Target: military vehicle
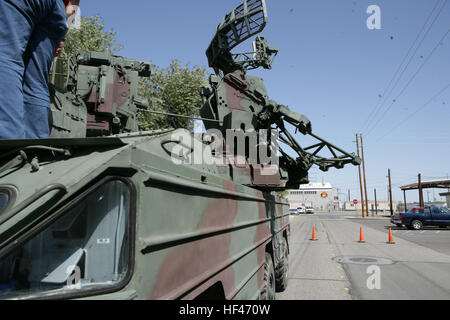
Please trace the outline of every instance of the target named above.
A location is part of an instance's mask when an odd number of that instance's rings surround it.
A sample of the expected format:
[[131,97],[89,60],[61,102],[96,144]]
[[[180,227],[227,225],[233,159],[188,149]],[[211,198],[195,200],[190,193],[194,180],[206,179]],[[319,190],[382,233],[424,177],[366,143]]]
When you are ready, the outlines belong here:
[[[142,132],[137,117],[138,112],[153,112],[138,96],[138,78],[151,75],[151,64],[114,56],[107,52],[83,52],[69,67],[66,89],[52,88],[51,138],[38,140],[5,140],[0,142],[0,299],[200,299],[275,299],[275,292],[287,289],[289,242],[289,205],[277,192],[308,182],[308,170],[315,164],[325,171],[332,167],[341,168],[347,163],[358,164],[360,160],[314,135],[308,119],[269,99],[262,79],[247,75],[247,71],[260,67],[269,69],[278,50],[269,46],[263,37],[256,38],[251,54],[232,54],[231,50],[240,43],[262,31],[268,21],[265,0],[247,0],[227,15],[218,27],[207,53],[209,64],[216,72],[210,78],[211,87],[202,91],[206,101],[201,113],[207,132],[196,135],[186,130],[176,129]],[[303,148],[286,128],[285,123],[290,123],[303,134],[315,137],[319,143]],[[277,146],[280,140],[298,155],[293,157]],[[327,148],[333,156],[327,158],[317,154]],[[199,153],[213,161],[194,161]],[[263,154],[273,161],[260,162]],[[253,158],[255,148],[260,154]]]

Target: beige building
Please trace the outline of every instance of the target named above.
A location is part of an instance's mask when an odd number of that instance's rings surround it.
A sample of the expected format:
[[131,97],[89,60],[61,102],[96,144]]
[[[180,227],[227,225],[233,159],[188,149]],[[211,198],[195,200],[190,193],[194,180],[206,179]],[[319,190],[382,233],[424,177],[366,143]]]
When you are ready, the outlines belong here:
[[[389,213],[390,211],[390,202],[388,201],[377,201],[375,204],[375,201],[369,201],[369,213],[375,213],[377,208],[379,214],[385,213]],[[344,205],[344,210],[347,211],[357,211],[361,212],[361,202],[360,202],[356,205],[352,202],[347,201]],[[394,212],[396,212],[398,207],[399,202],[393,202],[393,206]]]

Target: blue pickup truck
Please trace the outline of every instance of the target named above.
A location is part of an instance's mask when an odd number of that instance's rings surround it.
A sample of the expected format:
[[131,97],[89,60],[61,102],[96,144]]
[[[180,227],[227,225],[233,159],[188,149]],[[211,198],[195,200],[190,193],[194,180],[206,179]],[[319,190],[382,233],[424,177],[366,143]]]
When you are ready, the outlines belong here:
[[401,213],[395,216],[390,221],[398,226],[403,225],[410,229],[415,230],[421,230],[425,226],[436,226],[440,227],[445,228],[450,226],[450,211],[444,207],[431,206],[427,207],[421,208],[416,208],[412,209],[406,213]]

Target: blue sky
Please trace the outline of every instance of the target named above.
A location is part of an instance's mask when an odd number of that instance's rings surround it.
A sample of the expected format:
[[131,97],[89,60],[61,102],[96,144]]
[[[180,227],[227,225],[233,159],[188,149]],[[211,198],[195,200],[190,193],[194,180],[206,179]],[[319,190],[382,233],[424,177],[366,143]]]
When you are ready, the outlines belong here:
[[[262,34],[270,44],[280,49],[272,70],[260,70],[249,73],[263,77],[271,98],[295,111],[306,115],[311,121],[315,133],[348,151],[356,152],[355,137],[356,132],[364,134],[368,193],[372,200],[375,187],[380,200],[387,200],[387,170],[391,168],[394,196],[394,200],[403,201],[399,186],[416,182],[418,173],[422,174],[424,180],[445,179],[450,172],[450,34],[440,42],[450,27],[450,4],[448,0],[282,0],[267,0],[269,22]],[[82,16],[100,15],[104,20],[106,29],[113,29],[117,34],[118,42],[125,48],[117,54],[150,62],[161,67],[167,67],[174,58],[183,64],[207,66],[205,52],[217,26],[225,14],[240,4],[239,0],[226,1],[208,0],[182,1],[109,1],[103,0],[85,1],[81,2]],[[329,181],[347,195],[349,188],[353,198],[360,199],[357,168],[349,166],[342,170],[323,173],[316,169],[311,170],[311,181]],[[399,80],[395,79],[391,95],[384,94],[395,73],[421,31],[418,42],[423,41],[413,57],[417,44],[411,52],[412,59]],[[381,30],[368,30],[366,23],[369,16],[366,11],[369,5],[378,5],[381,10]],[[251,49],[251,39],[238,47],[235,52]],[[418,200],[417,192],[408,192],[408,200]],[[430,190],[429,198],[438,197],[439,190]],[[428,24],[422,28],[429,17]],[[376,107],[381,107],[378,113]]]

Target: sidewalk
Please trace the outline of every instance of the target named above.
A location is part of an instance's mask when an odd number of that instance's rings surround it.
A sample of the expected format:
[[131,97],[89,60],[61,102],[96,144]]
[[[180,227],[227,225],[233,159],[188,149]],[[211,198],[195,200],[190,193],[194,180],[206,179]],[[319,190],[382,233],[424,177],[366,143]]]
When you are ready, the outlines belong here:
[[374,216],[364,217],[364,218],[361,216],[347,216],[344,218],[351,219],[389,219],[390,221],[391,216],[384,215],[380,215],[378,216]]

